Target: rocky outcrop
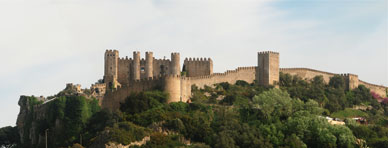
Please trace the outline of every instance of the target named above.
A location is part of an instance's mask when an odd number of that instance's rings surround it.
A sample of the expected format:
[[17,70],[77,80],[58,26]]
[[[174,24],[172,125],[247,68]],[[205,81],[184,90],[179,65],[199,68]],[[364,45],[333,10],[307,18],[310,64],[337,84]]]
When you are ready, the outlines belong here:
[[21,96],[18,103],[20,107],[20,111],[17,120],[17,127],[19,132],[20,138],[20,140],[22,144],[31,145],[37,145],[42,141],[44,141],[44,136],[41,136],[41,131],[37,128],[38,126],[38,121],[45,118],[45,113],[47,109],[48,108],[43,105],[43,100],[39,100],[38,98],[27,96]]

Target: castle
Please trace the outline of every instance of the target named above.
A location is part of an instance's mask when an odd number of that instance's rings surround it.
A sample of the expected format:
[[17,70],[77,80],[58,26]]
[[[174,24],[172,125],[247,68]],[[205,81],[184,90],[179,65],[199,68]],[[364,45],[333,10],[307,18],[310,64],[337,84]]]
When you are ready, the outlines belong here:
[[[92,92],[102,95],[100,101],[102,107],[112,109],[119,108],[120,105],[130,93],[151,90],[158,88],[168,93],[169,97],[168,102],[176,102],[180,101],[185,102],[191,97],[191,86],[194,85],[202,89],[205,85],[210,86],[217,83],[226,82],[233,84],[238,80],[243,80],[249,83],[256,81],[260,85],[266,86],[271,85],[276,85],[279,81],[279,72],[293,75],[297,75],[306,80],[310,80],[316,76],[322,75],[326,83],[336,74],[305,68],[279,68],[279,53],[270,51],[258,52],[258,61],[257,66],[245,67],[240,67],[234,70],[229,70],[224,73],[213,73],[213,61],[209,58],[185,58],[181,72],[180,57],[180,53],[171,53],[171,59],[155,59],[152,52],[145,52],[145,59],[141,57],[140,52],[133,52],[133,58],[120,58],[118,50],[106,50],[105,55],[105,64],[103,82],[92,85]],[[360,84],[364,85],[372,91],[382,96],[386,96],[387,91],[387,87],[372,84],[359,80],[357,75],[351,74],[339,74],[345,78],[347,89],[351,89],[356,88]]]

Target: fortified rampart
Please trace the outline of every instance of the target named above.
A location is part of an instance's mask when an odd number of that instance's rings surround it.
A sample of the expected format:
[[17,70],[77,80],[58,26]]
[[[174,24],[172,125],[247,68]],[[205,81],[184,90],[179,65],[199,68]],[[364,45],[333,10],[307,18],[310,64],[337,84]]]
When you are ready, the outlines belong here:
[[[322,75],[325,82],[329,83],[330,78],[337,74],[306,68],[279,68],[279,53],[270,51],[262,52],[258,52],[258,65],[250,67],[240,67],[234,70],[229,70],[224,73],[213,73],[213,61],[209,58],[185,58],[182,71],[184,75],[181,76],[180,65],[180,53],[171,53],[171,59],[155,59],[152,52],[146,52],[145,60],[140,58],[140,52],[133,52],[133,58],[119,58],[119,53],[115,50],[107,50],[105,54],[105,68],[104,81],[106,91],[98,90],[101,92],[106,92],[101,102],[103,108],[118,109],[120,105],[130,93],[151,90],[158,88],[168,93],[169,97],[168,102],[176,102],[180,101],[185,102],[191,97],[191,86],[195,85],[202,89],[205,85],[210,86],[217,83],[227,82],[233,84],[238,80],[243,80],[249,83],[257,81],[259,85],[267,86],[268,85],[276,85],[279,80],[279,72],[287,73],[293,75],[297,75],[306,80],[310,80],[317,76]],[[382,96],[386,95],[387,87],[372,84],[359,80],[357,75],[351,74],[339,74],[345,78],[348,90],[356,88],[360,84],[364,85],[372,91]],[[100,86],[97,88],[101,89],[105,87]]]
[[110,89],[120,87],[120,85],[127,85],[134,80],[138,80],[162,75],[180,75],[180,53],[171,53],[171,60],[163,59],[155,59],[152,52],[146,52],[145,59],[141,57],[141,53],[137,51],[133,52],[133,58],[129,58],[127,57],[123,58],[119,58],[119,52],[116,50],[106,50],[105,57],[105,64],[104,83],[108,84],[106,87]]
[[152,78],[137,80],[133,80],[128,84],[130,85],[125,85],[121,87],[115,89],[107,90],[105,94],[104,98],[101,103],[104,108],[117,109],[120,107],[120,102],[123,102],[127,96],[128,96],[133,92],[139,92],[144,91],[151,90],[163,85],[164,84],[163,80],[157,77],[152,77]]
[[124,85],[121,87],[106,92],[105,96],[101,103],[104,108],[110,108],[112,109],[119,108],[120,102],[124,102],[125,98],[133,92],[138,92],[152,90],[156,88],[162,89],[169,94],[169,102],[180,102],[178,101],[186,102],[191,96],[191,86],[194,85],[198,86],[200,88],[204,88],[205,85],[210,86],[217,83],[226,82],[233,84],[238,80],[243,80],[249,83],[254,82],[256,73],[256,67],[252,66],[253,67],[241,67],[234,70],[227,71],[224,73],[215,73],[211,75],[205,76],[192,77],[188,77],[176,75],[166,75],[158,77],[148,78],[129,82],[129,85]]
[[186,71],[186,76],[189,77],[206,76],[213,74],[213,63],[211,59],[209,58],[186,58],[184,61],[183,71]]
[[372,84],[358,79],[358,76],[354,74],[338,74],[327,72],[312,69],[306,68],[280,68],[280,72],[287,74],[293,75],[297,75],[303,79],[306,80],[310,80],[319,75],[323,76],[325,83],[329,83],[331,77],[335,76],[336,75],[340,75],[344,77],[345,79],[347,89],[350,90],[355,88],[359,85],[363,85],[370,89],[372,91],[380,95],[381,96],[386,96],[387,91],[386,91],[388,88],[384,86]]
[[310,80],[314,78],[314,77],[319,75],[323,76],[324,81],[327,83],[329,83],[330,78],[334,76],[336,74],[327,72],[307,68],[280,68],[280,72],[285,73],[292,75],[297,75],[302,78],[306,80]]
[[384,86],[380,85],[377,85],[365,82],[366,81],[359,80],[359,84],[362,85],[366,86],[368,88],[372,91],[381,96],[386,96],[387,94],[387,90],[388,88]]
[[201,76],[189,78],[189,82],[191,85],[195,85],[199,87],[199,88],[203,88],[205,85],[209,86],[213,86],[211,85],[224,82],[227,82],[231,84],[233,84],[238,80],[243,80],[249,83],[253,83],[255,79],[256,71],[256,67],[254,66],[250,67],[240,67],[235,70],[229,70],[224,73],[215,73],[211,75],[205,76]]

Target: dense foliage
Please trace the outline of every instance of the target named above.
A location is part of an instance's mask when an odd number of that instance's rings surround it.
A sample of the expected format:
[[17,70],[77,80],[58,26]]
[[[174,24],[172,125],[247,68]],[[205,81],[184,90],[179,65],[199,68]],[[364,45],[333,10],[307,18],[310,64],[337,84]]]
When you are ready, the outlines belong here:
[[[309,81],[303,80],[299,77],[280,73],[280,89],[285,90],[289,93],[292,98],[299,98],[305,101],[309,99],[315,100],[322,107],[327,110],[322,114],[337,118],[340,118],[351,122],[349,118],[358,117],[366,118],[367,124],[346,124],[352,131],[356,138],[366,140],[367,145],[371,147],[388,147],[388,127],[388,104],[385,102],[380,103],[376,100],[385,96],[380,96],[376,97],[376,94],[361,84],[356,88],[352,90],[346,90],[346,87],[344,78],[338,75],[331,78],[329,84],[325,84],[322,76],[316,76],[313,80]],[[357,109],[359,108],[365,108],[363,109]]]
[[4,147],[8,148],[9,147],[15,147],[19,140],[19,136],[18,131],[16,127],[7,126],[7,127],[0,128],[0,147]]
[[[244,81],[237,81],[236,84],[222,83],[201,88],[192,85],[192,103],[175,102],[167,104],[168,94],[160,91],[153,91],[134,93],[127,97],[119,109],[112,111],[99,109],[97,101],[77,96],[62,96],[50,102],[47,118],[38,122],[40,136],[48,128],[50,136],[49,143],[51,147],[69,146],[78,147],[93,147],[110,143],[118,143],[126,145],[136,142],[144,141],[143,145],[134,147],[188,147],[203,148],[214,147],[218,148],[257,147],[272,147],[295,148],[312,147],[316,148],[339,147],[388,147],[388,105],[384,102],[378,103],[372,93],[363,84],[352,90],[347,90],[345,80],[340,76],[331,77],[329,84],[325,83],[322,76],[318,76],[308,81],[296,76],[285,74],[280,74],[279,88],[258,86],[254,83],[250,84]],[[15,146],[15,139],[18,135],[13,135],[8,132],[17,129],[10,127],[0,128],[0,146]],[[339,118],[345,121],[346,125],[332,125],[327,121],[326,116]],[[367,122],[362,124],[356,122],[352,117],[361,117],[366,118]]]

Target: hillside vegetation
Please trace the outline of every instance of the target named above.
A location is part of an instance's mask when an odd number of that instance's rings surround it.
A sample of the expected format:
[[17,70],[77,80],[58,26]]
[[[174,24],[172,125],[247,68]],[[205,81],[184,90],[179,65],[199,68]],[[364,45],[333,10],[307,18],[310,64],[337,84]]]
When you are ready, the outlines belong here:
[[[329,84],[325,84],[322,77],[317,76],[311,81],[303,80],[296,76],[280,74],[279,88],[264,87],[238,80],[235,84],[222,83],[200,89],[196,85],[192,87],[192,103],[179,102],[167,104],[168,95],[158,90],[131,94],[121,105],[121,107],[114,111],[100,109],[96,101],[91,98],[68,95],[62,96],[41,106],[45,106],[45,109],[40,109],[44,118],[34,114],[33,109],[40,104],[32,98],[25,98],[27,102],[32,103],[27,113],[33,117],[26,116],[24,127],[5,127],[0,129],[0,146],[9,147],[44,147],[44,132],[48,129],[48,147],[103,147],[114,144],[131,145],[135,147],[190,147],[201,148],[214,147],[219,148],[280,147],[289,148],[312,147],[316,148],[347,147],[388,147],[388,104],[377,102],[368,89],[361,85],[357,88],[348,92],[345,88],[345,82],[342,77],[336,76],[331,79]],[[345,121],[347,125],[331,125],[325,117],[336,117]],[[368,124],[360,124],[350,118],[361,117],[366,118]],[[353,106],[372,106],[361,111]],[[29,139],[32,133],[37,139]],[[142,143],[135,146],[134,142]]]

